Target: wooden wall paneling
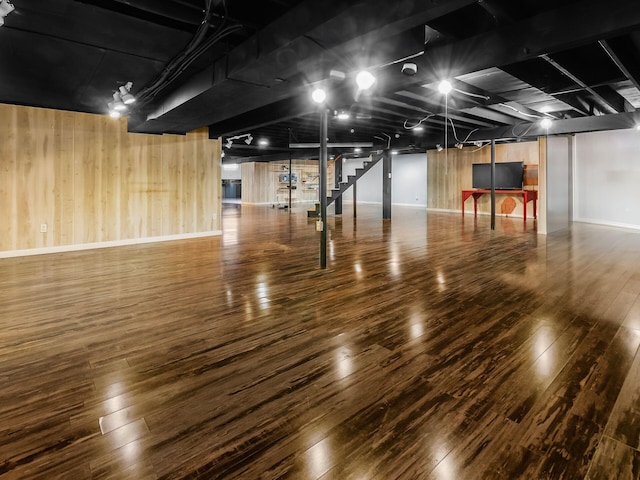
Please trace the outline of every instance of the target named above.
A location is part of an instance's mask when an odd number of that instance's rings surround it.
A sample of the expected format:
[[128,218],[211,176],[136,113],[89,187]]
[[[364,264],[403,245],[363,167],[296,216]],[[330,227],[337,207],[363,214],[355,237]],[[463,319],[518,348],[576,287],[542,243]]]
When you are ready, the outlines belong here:
[[100,185],[97,181],[101,173],[100,169],[101,165],[97,157],[101,147],[98,142],[98,133],[97,124],[90,115],[82,114],[74,116],[74,166],[75,176],[74,243],[89,243],[98,241],[97,228],[99,224],[99,207]]
[[13,250],[17,248],[18,228],[17,203],[17,153],[18,138],[17,131],[17,110],[7,105],[0,105],[0,216],[3,226],[0,230],[0,250]]
[[181,209],[184,213],[183,222],[183,229],[182,233],[197,231],[196,202],[197,185],[196,180],[197,165],[200,159],[196,157],[197,150],[195,149],[197,140],[193,135],[187,134],[186,141],[182,142],[183,149],[182,156],[182,196],[181,194],[182,205]]
[[37,196],[35,190],[38,186],[35,182],[36,156],[34,114],[29,110],[19,110],[17,117],[18,138],[17,147],[19,151],[19,158],[16,165],[17,225],[17,235],[20,240],[18,243],[21,248],[36,248],[37,216],[35,209],[34,200]]
[[164,200],[169,193],[166,185],[163,180],[163,175],[164,171],[162,155],[162,147],[160,138],[153,136],[144,136],[140,135],[142,146],[145,155],[149,181],[147,188],[147,194],[149,198],[149,210],[150,236],[155,237],[163,235],[164,229],[163,225],[165,221],[163,216],[164,210]]
[[[486,146],[482,148],[473,146],[460,149],[454,148],[439,152],[435,150],[427,152],[427,200],[428,208],[457,211],[461,210],[461,189],[472,189],[472,163],[490,163],[490,148]],[[524,142],[520,143],[502,144],[496,146],[496,162],[521,161],[529,165],[537,165],[539,159],[538,142]],[[522,200],[520,196],[507,196],[499,195],[497,199],[497,212],[521,217],[523,211]],[[490,210],[490,196],[482,196],[477,203],[479,212],[488,214]],[[465,211],[472,212],[473,208],[472,200],[468,200],[465,206]]]
[[206,177],[206,172],[207,164],[211,160],[210,153],[207,143],[202,141],[203,131],[198,131],[187,134],[194,139],[194,156],[195,160],[194,167],[194,186],[195,190],[194,199],[194,231],[203,230],[212,230],[211,222],[206,220],[207,207],[211,204],[212,200],[211,196],[213,193],[209,187]]
[[74,114],[70,112],[55,111],[54,148],[54,174],[55,180],[53,188],[55,207],[54,217],[48,220],[52,223],[50,226],[48,246],[63,245],[70,245],[74,243],[74,202],[75,198],[74,183]]
[[179,173],[178,154],[176,144],[172,140],[174,136],[163,136],[159,138],[161,146],[162,166],[162,182],[165,187],[166,193],[163,199],[162,215],[163,217],[163,228],[162,235],[171,235],[180,233],[179,222],[180,220],[177,213],[179,207],[178,188]]

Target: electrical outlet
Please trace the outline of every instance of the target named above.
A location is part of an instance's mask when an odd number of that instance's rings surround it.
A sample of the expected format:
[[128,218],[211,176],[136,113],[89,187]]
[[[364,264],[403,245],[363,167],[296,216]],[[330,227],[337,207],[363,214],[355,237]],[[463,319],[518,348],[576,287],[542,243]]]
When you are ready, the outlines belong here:
[[48,224],[44,223],[40,225],[40,232],[42,233],[46,233],[47,231],[47,225]]

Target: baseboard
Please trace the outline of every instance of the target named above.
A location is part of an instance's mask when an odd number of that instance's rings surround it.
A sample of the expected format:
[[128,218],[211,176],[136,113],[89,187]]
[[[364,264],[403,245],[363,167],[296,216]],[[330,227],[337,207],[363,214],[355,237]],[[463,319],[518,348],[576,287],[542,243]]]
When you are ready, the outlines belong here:
[[150,237],[135,239],[129,239],[113,241],[88,243],[84,244],[67,245],[29,249],[0,252],[0,258],[11,258],[36,255],[50,254],[105,248],[151,243],[198,238],[205,237],[222,235],[222,231],[218,230],[214,231],[184,234]]
[[611,222],[600,220],[594,219],[574,218],[573,222],[583,223],[619,228],[635,230],[640,230],[640,225],[629,224],[618,222]]

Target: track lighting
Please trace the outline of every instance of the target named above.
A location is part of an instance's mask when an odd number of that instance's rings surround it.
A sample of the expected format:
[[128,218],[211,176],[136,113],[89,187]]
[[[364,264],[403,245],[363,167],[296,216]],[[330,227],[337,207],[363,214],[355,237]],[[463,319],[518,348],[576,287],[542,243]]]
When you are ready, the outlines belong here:
[[439,152],[443,151],[443,147],[439,144],[437,144],[436,147],[437,151]]
[[4,18],[10,13],[15,10],[15,8],[13,4],[8,1],[10,0],[0,0],[0,27],[4,25]]
[[134,96],[130,93],[130,91],[132,87],[132,82],[129,82],[123,86],[119,87],[120,96],[122,100],[125,105],[129,105],[135,102],[136,100]]
[[136,101],[135,97],[130,93],[133,83],[128,81],[126,84],[119,87],[117,91],[113,93],[113,101],[108,103],[109,113],[112,118],[119,118],[123,112],[127,110],[127,105],[130,105]]
[[464,145],[461,143],[456,143],[455,146],[456,148],[461,149],[462,149]]
[[228,149],[232,148],[233,143],[233,139],[234,140],[240,139],[246,137],[244,141],[247,145],[250,145],[253,140],[253,136],[249,133],[245,134],[243,134],[227,138],[224,147]]

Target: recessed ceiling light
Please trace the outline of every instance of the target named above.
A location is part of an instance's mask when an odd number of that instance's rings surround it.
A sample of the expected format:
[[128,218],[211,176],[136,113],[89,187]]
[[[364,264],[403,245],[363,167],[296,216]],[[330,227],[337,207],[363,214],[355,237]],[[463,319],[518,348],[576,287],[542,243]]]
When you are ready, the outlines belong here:
[[354,152],[357,153],[359,153],[363,150],[359,147],[355,147],[357,148],[354,148]]
[[339,112],[337,116],[337,119],[342,120],[347,120],[351,117],[350,116],[348,112]]
[[420,132],[424,131],[424,127],[422,126],[417,126],[412,129],[415,132]]
[[258,142],[259,145],[261,146],[265,146],[269,144],[269,141],[266,139],[260,139]]
[[391,153],[393,155],[397,155],[399,152],[396,150],[392,150]]

